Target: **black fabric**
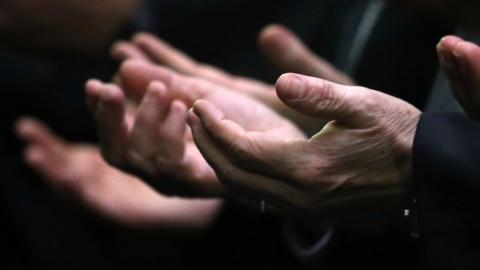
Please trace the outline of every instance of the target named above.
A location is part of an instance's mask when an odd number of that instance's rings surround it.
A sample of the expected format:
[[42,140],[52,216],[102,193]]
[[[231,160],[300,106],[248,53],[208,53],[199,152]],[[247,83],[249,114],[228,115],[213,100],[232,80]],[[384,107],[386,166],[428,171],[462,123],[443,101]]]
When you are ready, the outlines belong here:
[[480,216],[479,212],[480,204],[480,145],[478,141],[480,134],[480,125],[461,113],[426,113],[422,117],[416,134],[413,155],[414,194],[418,201],[419,226],[421,236],[420,241],[425,258],[424,262],[426,267],[434,269],[478,269],[480,262],[477,258],[480,254]]

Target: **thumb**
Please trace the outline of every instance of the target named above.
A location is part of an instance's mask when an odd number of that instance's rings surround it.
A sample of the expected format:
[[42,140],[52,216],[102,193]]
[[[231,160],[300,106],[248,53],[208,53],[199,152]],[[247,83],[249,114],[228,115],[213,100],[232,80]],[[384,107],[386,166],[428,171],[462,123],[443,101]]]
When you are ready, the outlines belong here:
[[276,88],[277,94],[281,100],[294,109],[303,113],[328,120],[336,120],[352,128],[364,127],[372,120],[369,113],[369,104],[375,101],[376,97],[372,91],[359,87],[341,85],[321,79],[291,73],[282,75],[278,80],[276,84]]
[[313,76],[348,85],[353,85],[353,81],[349,76],[338,70],[334,66],[311,51],[296,35],[286,28],[280,25],[268,25],[261,33],[259,37],[259,43],[262,50],[267,57],[284,72],[293,72]]
[[480,119],[480,47],[473,43],[465,41],[457,37],[451,36],[447,36],[441,40],[437,47],[440,65],[447,75],[452,90],[462,106],[469,116],[475,119]]

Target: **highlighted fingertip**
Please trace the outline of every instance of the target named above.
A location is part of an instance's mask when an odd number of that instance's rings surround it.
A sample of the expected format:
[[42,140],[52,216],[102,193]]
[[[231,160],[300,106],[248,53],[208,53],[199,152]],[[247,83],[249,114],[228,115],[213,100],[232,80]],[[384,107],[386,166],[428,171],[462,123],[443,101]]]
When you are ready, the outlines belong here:
[[278,97],[289,100],[294,99],[302,98],[305,92],[305,85],[302,79],[296,74],[282,74],[277,81],[276,86]]

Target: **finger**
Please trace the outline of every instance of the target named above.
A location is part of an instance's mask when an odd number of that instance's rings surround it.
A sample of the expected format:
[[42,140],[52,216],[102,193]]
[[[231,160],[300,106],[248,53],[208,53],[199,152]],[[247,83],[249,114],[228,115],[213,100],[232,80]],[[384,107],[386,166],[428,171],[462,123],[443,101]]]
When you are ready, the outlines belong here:
[[172,69],[181,74],[191,76],[202,78],[222,85],[236,88],[239,87],[241,88],[245,86],[258,88],[260,87],[265,90],[265,86],[258,83],[259,85],[252,84],[250,80],[235,77],[215,67],[200,63],[184,53],[176,49],[166,42],[150,34],[144,33],[135,35],[134,42],[138,47],[142,49],[145,54],[149,55],[152,60],[157,63]]
[[293,72],[317,77],[338,83],[348,85],[353,85],[353,81],[345,74],[336,69],[336,68],[325,60],[316,55],[294,34],[286,28],[280,25],[268,25],[261,33],[259,39],[260,46],[262,50],[270,60],[280,68],[283,72]]
[[152,81],[159,81],[166,85],[173,98],[182,100],[188,105],[192,105],[194,101],[204,96],[212,91],[217,90],[222,87],[199,78],[192,78],[181,75],[167,68],[156,66],[138,61],[126,61],[122,66],[120,71],[122,78],[122,82],[127,91],[138,98],[143,96],[148,85]]
[[24,155],[25,161],[43,176],[48,180],[58,180],[58,173],[62,168],[61,159],[56,158],[52,156],[51,152],[44,147],[35,145],[29,147],[25,149]]
[[469,115],[475,119],[480,119],[480,111],[478,108],[478,104],[480,104],[480,66],[479,62],[480,58],[480,49],[475,43],[467,42],[455,36],[448,36],[443,38],[437,47],[440,63],[447,76],[449,79],[450,85],[455,95],[462,105],[462,106]]
[[233,165],[227,157],[223,153],[219,146],[214,143],[208,132],[204,129],[200,120],[193,111],[190,110],[188,120],[190,128],[191,127],[193,136],[196,144],[204,157],[215,171],[220,180],[233,191],[249,197],[255,197],[259,199],[267,198],[271,201],[276,201],[279,197],[286,196],[290,196],[294,197],[295,192],[292,188],[285,184],[263,176],[251,173]]
[[[147,93],[138,110],[130,144],[129,151],[133,162],[142,162],[146,159],[158,159],[158,157],[163,157],[166,159],[178,159],[183,152],[182,141],[183,136],[179,136],[175,137],[172,130],[170,130],[163,125],[164,121],[169,117],[173,117],[168,115],[172,103],[171,98],[168,94],[164,84],[157,82],[153,82],[149,87]],[[185,118],[183,122],[185,126]]]
[[468,110],[468,102],[464,102],[470,98],[468,98],[469,92],[468,94],[467,85],[468,79],[465,73],[465,65],[461,65],[460,61],[454,53],[455,49],[459,43],[463,42],[464,40],[458,37],[454,36],[447,36],[442,38],[437,47],[437,52],[439,60],[440,65],[443,70],[448,78],[450,86],[453,92],[457,99],[462,105],[467,112]]
[[329,120],[336,120],[351,127],[356,127],[368,125],[372,119],[370,116],[372,105],[377,104],[376,96],[373,91],[369,91],[364,88],[340,85],[321,79],[295,74],[284,74],[278,80],[276,86],[277,94],[281,100],[294,109],[309,115]]
[[98,106],[100,98],[101,92],[102,82],[98,80],[94,79],[91,79],[86,82],[85,86],[86,98],[87,105],[89,109],[91,112],[95,112]]
[[31,118],[23,118],[18,120],[16,124],[16,132],[18,136],[24,140],[29,144],[37,145],[41,147],[53,150],[55,149],[64,147],[65,143],[61,138],[54,134],[41,122]]
[[463,41],[464,40],[460,38],[455,36],[447,36],[443,38],[442,39],[437,46],[437,51],[442,68],[448,72],[455,68],[456,62],[453,52],[458,43]]
[[[300,180],[304,180],[307,176],[315,175],[305,165],[304,158],[310,155],[310,148],[307,141],[302,139],[288,140],[278,137],[271,136],[265,133],[259,132],[249,132],[250,137],[241,126],[229,120],[225,119],[222,113],[207,101],[196,101],[193,111],[200,120],[204,129],[206,130],[215,144],[221,148],[223,153],[228,157],[235,166],[245,169],[249,171],[273,177],[278,180],[289,183],[296,183]],[[312,160],[321,160],[318,154]],[[302,156],[297,156],[300,152]]]
[[121,62],[128,59],[133,59],[147,62],[151,62],[150,61],[147,55],[140,50],[137,46],[129,42],[121,41],[117,41],[119,42],[114,43],[111,48],[111,54],[114,59],[120,62]]
[[446,36],[438,43],[437,48],[437,52],[439,60],[440,65],[443,70],[449,79],[449,83],[453,91],[457,98],[461,102],[467,98],[466,95],[467,94],[464,90],[465,78],[462,74],[461,70],[459,67],[459,62],[455,56],[454,51],[458,44],[464,40],[460,38],[455,36]]
[[168,133],[168,137],[173,139],[182,140],[182,142],[185,135],[187,124],[187,113],[188,109],[186,105],[182,102],[174,100],[171,105],[167,115],[162,125],[162,129],[166,133]]
[[187,124],[187,106],[182,102],[175,100],[171,105],[163,123],[161,124],[160,129],[162,143],[162,147],[164,154],[159,156],[157,161],[166,166],[170,164],[174,164],[174,166],[181,163],[183,159],[185,150],[185,140],[184,140]]
[[140,33],[135,35],[132,42],[136,45],[155,62],[173,69],[178,72],[190,75],[194,73],[194,69],[195,69],[197,65],[196,61],[191,58],[182,52],[174,48],[166,42],[150,34],[146,33]]
[[59,137],[51,132],[45,125],[38,121],[30,118],[23,118],[17,122],[17,134],[27,142],[28,144],[24,153],[24,158],[27,163],[48,180],[57,181],[61,180],[61,178],[65,165],[65,163],[69,149],[63,140]]
[[453,52],[454,55],[457,60],[458,64],[459,73],[465,77],[467,84],[468,89],[464,89],[474,94],[478,94],[480,90],[480,47],[476,44],[469,42],[464,41],[458,43],[455,48]]
[[115,85],[105,84],[101,88],[101,93],[98,107],[95,114],[97,128],[101,149],[105,159],[111,163],[111,164],[118,165],[122,164],[125,147],[130,135],[131,125],[127,119],[126,115],[125,100],[122,90]]
[[246,132],[241,126],[234,122],[225,118],[224,114],[210,103],[207,101],[202,100],[198,100],[193,107],[193,111],[200,120],[204,128],[214,137],[218,138],[220,141],[225,142],[225,145],[231,148],[230,152],[236,152],[236,149],[242,149],[246,148],[249,143],[245,136]]

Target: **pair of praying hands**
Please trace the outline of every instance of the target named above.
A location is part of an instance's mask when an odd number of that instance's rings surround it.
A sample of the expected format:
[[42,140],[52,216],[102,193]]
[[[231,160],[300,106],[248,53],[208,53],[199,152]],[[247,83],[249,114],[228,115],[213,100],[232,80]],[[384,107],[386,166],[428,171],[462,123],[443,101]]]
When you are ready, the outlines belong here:
[[[350,86],[353,81],[307,49],[295,36],[282,27],[270,25],[260,35],[261,48],[282,70],[311,75],[283,74],[274,86],[250,79],[234,76],[213,67],[199,63],[160,40],[147,34],[137,35],[132,41],[115,43],[112,51],[115,58],[125,61],[111,84],[93,80],[87,82],[88,103],[97,121],[102,154],[108,162],[121,169],[139,176],[150,185],[112,168],[97,158],[95,162],[105,168],[97,178],[122,178],[129,179],[105,185],[86,183],[84,179],[69,179],[68,173],[54,174],[55,166],[47,166],[47,161],[62,151],[41,150],[42,146],[61,141],[49,133],[49,140],[40,140],[35,130],[46,130],[37,123],[25,120],[19,124],[19,134],[31,144],[27,152],[27,160],[53,183],[67,186],[93,208],[124,223],[140,220],[147,224],[165,220],[163,207],[171,207],[167,200],[157,204],[154,198],[162,196],[152,189],[172,195],[199,197],[232,197],[244,203],[258,207],[260,201],[266,201],[268,208],[282,214],[329,211],[362,203],[401,198],[403,191],[402,181],[409,176],[413,141],[421,112],[406,102],[370,89]],[[439,57],[461,102],[473,118],[476,111],[468,96],[476,97],[473,57],[480,49],[455,37],[447,37],[438,46]],[[220,201],[196,201],[186,200],[179,203],[188,205],[187,209],[203,209],[197,217],[203,225],[211,220],[220,206]],[[96,199],[106,192],[122,203],[132,194],[133,187],[140,187],[150,196],[137,196],[133,209],[130,204],[123,204],[132,211],[116,211],[110,202]],[[91,157],[99,156],[97,149],[63,144],[63,160],[89,152]],[[82,186],[96,186],[97,192],[86,192]],[[458,55],[465,56],[463,62],[457,59]],[[460,84],[470,78],[468,85]],[[138,212],[145,214],[139,220]],[[145,197],[153,199],[147,203]]]
[[[266,201],[268,208],[281,213],[320,212],[376,199],[397,199],[402,191],[402,180],[408,176],[414,135],[421,112],[407,103],[379,92],[359,87],[348,86],[352,81],[306,49],[294,36],[281,27],[275,26],[266,29],[261,36],[261,45],[278,64],[286,69],[323,77],[327,80],[292,73],[282,75],[274,87],[254,80],[234,76],[212,67],[198,63],[159,40],[147,35],[137,36],[133,42],[120,43],[114,48],[115,54],[127,59],[115,79],[116,84],[106,84],[91,80],[87,85],[89,104],[96,117],[103,156],[113,165],[138,175],[161,192],[185,196],[229,196],[251,205],[258,205],[258,201]],[[305,133],[317,132],[311,139]]]
[[[101,159],[99,149],[91,145],[69,143],[61,139],[40,122],[32,119],[23,119],[18,122],[17,134],[28,143],[25,152],[25,161],[36,170],[54,190],[72,197],[100,215],[125,225],[139,227],[158,227],[195,229],[207,227],[214,219],[221,207],[221,200],[199,200],[167,198],[137,178],[113,168]],[[126,109],[125,117],[131,128],[134,117],[139,118],[140,109],[138,105],[144,97],[145,90],[152,80],[172,77],[180,83],[175,88],[181,90],[190,87],[183,84],[187,81],[197,85],[195,95],[210,92],[210,85],[214,89],[234,90],[238,92],[237,97],[247,99],[247,95],[269,105],[281,113],[301,118],[296,122],[318,125],[317,119],[305,117],[291,110],[277,99],[272,86],[249,79],[234,77],[214,68],[199,64],[159,39],[147,34],[138,34],[132,41],[116,43],[112,48],[112,54],[115,59],[126,62],[113,81],[117,84],[105,84],[94,81],[88,82],[89,103],[98,118],[108,115],[106,110],[101,111],[99,102],[109,98],[98,94],[112,90],[124,99],[123,88],[131,91],[126,107],[122,104],[116,108]],[[161,144],[157,150],[164,146],[162,157],[173,166],[160,168],[152,182],[155,186],[163,182],[159,175],[167,177],[177,175],[176,180],[182,180],[182,176],[190,175],[185,182],[191,187],[192,180],[209,179],[216,190],[207,191],[200,184],[209,182],[201,182],[196,186],[204,191],[195,190],[191,195],[219,194],[225,191],[216,178],[211,168],[201,156],[193,142],[190,131],[186,126],[184,116],[186,103],[190,100],[190,104],[199,97],[183,90],[186,95],[181,98],[182,102],[173,100],[163,84],[157,83],[152,92],[160,93],[160,99],[154,97],[151,101],[164,103],[162,111],[164,118],[163,127],[158,130],[164,136],[163,140],[154,142],[151,147]],[[260,39],[262,49],[278,66],[286,70],[293,70],[317,76],[324,76],[333,80],[351,83],[346,76],[338,72],[323,60],[317,57],[291,33],[282,27],[272,26],[263,30]],[[168,158],[172,156],[185,155],[192,163],[189,165],[185,163],[175,169],[175,163]],[[186,128],[184,140],[167,134]],[[214,94],[209,94],[210,98],[219,99],[218,103],[223,102],[224,90]],[[185,149],[186,153],[169,152],[169,149]],[[178,109],[176,113],[169,113],[170,107]],[[244,114],[250,114],[249,108],[244,107]],[[167,114],[176,121],[166,121]],[[111,151],[104,151],[107,156],[111,157]],[[231,102],[236,102],[234,96],[230,95]],[[186,171],[179,171],[180,167],[186,168]],[[203,169],[205,174],[198,174]],[[139,169],[140,174],[146,175]],[[199,164],[196,168],[192,164]],[[198,82],[197,78],[203,78]]]

